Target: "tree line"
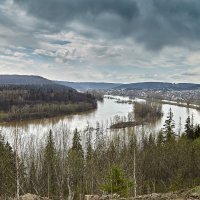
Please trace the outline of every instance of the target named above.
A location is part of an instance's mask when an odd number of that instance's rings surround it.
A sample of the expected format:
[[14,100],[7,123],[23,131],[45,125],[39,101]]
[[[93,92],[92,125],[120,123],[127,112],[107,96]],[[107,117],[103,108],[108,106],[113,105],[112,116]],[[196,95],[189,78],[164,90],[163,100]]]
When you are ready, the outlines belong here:
[[148,101],[144,102],[134,102],[134,112],[136,121],[142,121],[146,122],[149,121],[153,121],[159,119],[163,116],[162,108],[162,104],[157,103]]
[[84,94],[85,93],[80,93],[73,89],[67,88],[61,86],[57,87],[48,85],[42,86],[29,85],[25,86],[14,86],[10,85],[8,86],[0,86],[0,121],[9,121],[25,119],[41,118],[46,117],[50,117],[55,116],[61,114],[68,114],[85,111],[96,108],[97,106],[96,100],[94,96],[88,93]]
[[185,124],[185,131],[181,134],[176,133],[172,110],[170,109],[167,118],[163,127],[158,134],[148,134],[143,126],[139,137],[134,129],[130,129],[124,134],[114,135],[110,140],[106,136],[104,127],[97,124],[95,130],[88,126],[84,131],[84,136],[76,129],[73,134],[73,138],[70,138],[70,132],[63,128],[55,131],[50,130],[44,141],[31,138],[25,146],[20,143],[20,130],[14,134],[14,148],[4,141],[2,136],[0,140],[0,194],[4,197],[14,196],[27,193],[31,193],[36,194],[54,199],[82,199],[85,194],[117,193],[124,197],[133,196],[157,192],[167,192],[195,186],[200,184],[200,126],[193,124],[192,117],[188,117]]

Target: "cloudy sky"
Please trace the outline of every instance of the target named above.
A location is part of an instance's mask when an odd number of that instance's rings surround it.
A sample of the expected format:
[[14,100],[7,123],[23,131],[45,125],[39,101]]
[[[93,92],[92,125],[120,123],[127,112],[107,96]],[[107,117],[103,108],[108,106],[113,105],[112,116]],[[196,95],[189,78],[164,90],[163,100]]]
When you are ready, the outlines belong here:
[[0,74],[29,74],[40,75],[52,79],[72,81],[120,82],[157,81],[180,82],[200,82],[200,0],[0,0]]

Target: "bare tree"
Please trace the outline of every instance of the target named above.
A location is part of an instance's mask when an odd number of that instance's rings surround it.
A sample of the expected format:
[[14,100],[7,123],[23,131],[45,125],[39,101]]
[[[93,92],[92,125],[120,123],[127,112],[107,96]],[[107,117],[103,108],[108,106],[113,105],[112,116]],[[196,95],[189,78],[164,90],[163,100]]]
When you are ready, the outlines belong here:
[[16,173],[16,198],[19,199],[20,195],[20,165],[19,161],[20,163],[19,158],[19,132],[17,124],[15,125],[14,134],[14,145],[15,157]]

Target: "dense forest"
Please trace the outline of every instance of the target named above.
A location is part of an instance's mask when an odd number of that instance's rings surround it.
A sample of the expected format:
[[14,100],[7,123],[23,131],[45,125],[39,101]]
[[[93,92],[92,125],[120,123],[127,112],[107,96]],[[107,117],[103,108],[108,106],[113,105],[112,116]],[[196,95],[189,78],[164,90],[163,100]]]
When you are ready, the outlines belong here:
[[96,105],[96,100],[94,96],[88,93],[86,94],[77,92],[76,90],[55,84],[49,85],[10,85],[0,86],[0,121],[8,121],[28,119],[47,117],[50,117],[62,114],[68,114],[85,111],[96,108],[97,104]]
[[114,135],[109,140],[106,136],[104,127],[97,123],[95,131],[89,127],[83,132],[74,131],[72,139],[70,136],[71,132],[65,128],[60,127],[60,130],[51,130],[44,140],[30,138],[25,145],[20,137],[20,130],[16,127],[13,137],[13,149],[1,136],[0,143],[0,193],[3,197],[14,196],[27,193],[31,193],[56,199],[82,199],[85,194],[119,193],[122,197],[135,196],[141,194],[146,194],[156,192],[166,192],[195,186],[200,184],[200,126],[193,124],[192,117],[188,117],[185,123],[185,129],[182,134],[176,133],[175,128],[172,111],[170,110],[162,130],[157,134],[148,134],[143,126],[141,133],[129,128],[125,135]]

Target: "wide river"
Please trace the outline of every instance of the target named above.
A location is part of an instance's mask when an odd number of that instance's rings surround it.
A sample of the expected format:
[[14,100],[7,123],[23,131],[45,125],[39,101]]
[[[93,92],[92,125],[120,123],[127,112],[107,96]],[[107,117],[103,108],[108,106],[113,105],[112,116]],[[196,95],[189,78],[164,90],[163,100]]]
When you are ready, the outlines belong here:
[[[22,134],[28,137],[34,135],[39,137],[47,133],[50,129],[54,129],[58,130],[61,127],[67,127],[68,129],[73,131],[76,127],[80,131],[82,131],[89,125],[96,128],[96,123],[104,124],[104,127],[108,127],[115,116],[117,115],[121,117],[126,116],[131,112],[133,112],[134,106],[131,104],[124,104],[116,103],[116,99],[111,99],[105,98],[103,102],[98,102],[98,107],[96,110],[89,112],[80,114],[76,114],[68,116],[64,116],[56,117],[49,119],[32,120],[19,122],[18,121],[17,125],[21,133]],[[181,107],[173,105],[163,104],[162,109],[164,114],[162,118],[153,124],[146,125],[146,130],[149,132],[156,132],[161,129],[164,123],[170,108],[171,108],[173,113],[176,126],[176,131],[184,132],[184,127],[185,121],[187,117],[193,115],[194,119],[194,123],[200,123],[200,111],[190,108]],[[0,132],[4,135],[9,137],[10,133],[15,129],[16,123],[7,123],[9,124],[0,125]],[[109,129],[109,134],[112,134],[116,132],[120,133],[121,130],[110,131]],[[116,97],[114,98],[127,99],[127,97],[121,98],[123,97]]]

